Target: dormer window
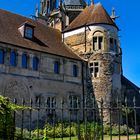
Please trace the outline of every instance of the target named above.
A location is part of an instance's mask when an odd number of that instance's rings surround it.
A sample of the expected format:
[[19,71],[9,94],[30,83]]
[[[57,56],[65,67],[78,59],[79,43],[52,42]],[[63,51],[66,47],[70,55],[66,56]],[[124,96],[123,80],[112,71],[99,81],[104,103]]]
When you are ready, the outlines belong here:
[[31,39],[29,40],[33,39],[34,35],[34,30],[35,26],[31,23],[27,21],[21,25],[18,29],[20,32],[22,36],[23,37],[27,39]]
[[33,28],[28,26],[25,26],[25,37],[31,39],[33,38]]

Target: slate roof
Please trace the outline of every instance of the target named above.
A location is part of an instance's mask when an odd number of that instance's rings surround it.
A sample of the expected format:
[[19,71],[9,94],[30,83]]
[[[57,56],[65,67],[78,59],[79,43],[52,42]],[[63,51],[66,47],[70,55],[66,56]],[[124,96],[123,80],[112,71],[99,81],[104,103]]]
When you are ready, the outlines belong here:
[[86,6],[86,4],[84,0],[64,0],[64,4],[67,6]]
[[[3,10],[0,9],[0,42],[15,45],[26,49],[30,49],[43,52],[70,58],[80,60],[80,58],[69,49],[62,43],[62,40],[60,31],[57,30],[46,26],[40,23],[28,18]],[[29,23],[35,26],[34,31],[34,39],[32,40],[27,39],[23,38],[21,34],[18,29],[23,23]]]
[[122,85],[124,85],[129,89],[133,89],[139,93],[140,89],[140,88],[133,83],[125,77],[126,76],[121,75],[121,79]]
[[80,15],[76,17],[74,21],[73,19],[73,22],[63,31],[65,32],[77,29],[78,28],[82,27],[86,25],[104,24],[106,24],[114,26],[118,29],[117,25],[115,24],[104,8],[99,2],[98,4],[94,4],[93,6],[93,4],[88,7],[85,8],[84,11],[79,14]]

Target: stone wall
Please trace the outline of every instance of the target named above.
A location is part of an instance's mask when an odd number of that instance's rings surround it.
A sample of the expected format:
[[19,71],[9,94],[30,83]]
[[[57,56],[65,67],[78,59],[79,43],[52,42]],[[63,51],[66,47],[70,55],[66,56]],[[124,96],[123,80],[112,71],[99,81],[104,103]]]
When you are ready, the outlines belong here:
[[[42,104],[45,103],[48,97],[55,97],[56,101],[56,105],[59,109],[61,106],[61,102],[63,98],[65,102],[63,106],[68,107],[69,105],[69,96],[71,95],[76,96],[82,101],[83,99],[83,90],[82,75],[81,73],[82,69],[82,65],[81,61],[76,60],[62,57],[55,55],[47,54],[43,53],[16,47],[11,45],[4,44],[0,44],[0,48],[5,50],[5,57],[4,64],[0,64],[0,92],[2,95],[10,97],[10,98],[13,102],[14,98],[16,98],[18,102],[18,104],[21,104],[22,99],[24,99],[26,103],[25,103],[28,107],[31,97],[33,101],[33,105],[34,107],[38,99],[40,99]],[[16,53],[17,51],[17,66],[11,66],[9,62],[10,56],[10,51],[14,49]],[[28,65],[27,69],[22,68],[21,63],[21,57],[25,51],[28,56]],[[39,68],[36,72],[32,68],[32,59],[34,55],[38,57],[39,59]],[[55,75],[54,70],[54,62],[59,60],[60,64],[60,73]],[[76,77],[73,76],[73,65],[77,65],[78,69],[78,76]],[[67,118],[68,113],[65,113],[64,118]],[[60,113],[58,111],[57,115],[59,119]],[[82,102],[80,103],[82,107]],[[43,112],[42,114],[42,119],[43,117]],[[34,119],[35,121],[35,116]]]
[[[89,65],[89,69],[90,67],[90,63],[93,62],[98,62],[99,64],[99,70],[98,75],[99,76],[95,77],[91,74],[90,76],[92,84],[93,90],[93,95],[95,96],[97,104],[101,105],[100,104],[102,98],[105,105],[109,106],[111,102],[112,105],[116,105],[117,97],[120,98],[121,90],[121,73],[122,63],[119,43],[118,34],[117,30],[113,27],[108,25],[100,25],[90,26],[89,25],[90,31],[87,27],[85,32],[85,27],[72,31],[69,32],[64,34],[65,40],[65,42],[72,50],[74,52],[84,59]],[[103,39],[102,44],[102,48],[100,49],[93,49],[93,36],[101,37],[102,35]],[[110,38],[112,38],[116,39],[116,47],[115,49],[111,48],[110,42]],[[105,122],[109,122],[109,110],[108,110],[104,112],[104,120]],[[115,120],[115,116],[117,115],[114,115],[114,122]],[[86,41],[85,38],[85,34],[86,32]],[[89,94],[91,93],[86,93]]]

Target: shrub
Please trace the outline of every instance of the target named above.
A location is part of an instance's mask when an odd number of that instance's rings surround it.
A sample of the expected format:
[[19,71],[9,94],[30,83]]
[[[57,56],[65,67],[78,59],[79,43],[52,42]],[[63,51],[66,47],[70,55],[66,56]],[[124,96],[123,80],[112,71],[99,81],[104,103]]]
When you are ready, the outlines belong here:
[[[47,136],[53,138],[54,137],[58,138],[65,137],[69,137],[71,134],[71,136],[75,136],[76,134],[76,128],[73,122],[71,125],[71,127],[66,123],[62,125],[63,124],[59,123],[54,126],[51,125],[47,123],[45,126],[44,131],[45,138]],[[62,130],[62,126],[63,128],[63,133]],[[70,131],[71,128],[71,133]]]
[[[121,125],[120,128],[120,135],[126,135],[128,130],[129,132],[129,134],[134,134],[135,132],[132,128],[128,128],[128,129],[127,131],[127,126],[125,125]],[[118,135],[119,135],[119,126],[117,125],[113,125],[112,128],[112,135],[115,135],[113,136]],[[104,125],[104,134],[109,135],[110,135],[110,125]]]
[[80,135],[81,139],[92,139],[99,140],[101,135],[101,126],[97,123],[93,123],[95,122],[91,123],[87,123],[85,126],[85,124],[81,124],[80,127]]
[[14,123],[13,117],[12,116],[12,112],[14,109],[14,107],[10,102],[8,98],[1,96],[0,97],[0,138],[3,139],[9,140],[13,139],[14,135],[15,128]]

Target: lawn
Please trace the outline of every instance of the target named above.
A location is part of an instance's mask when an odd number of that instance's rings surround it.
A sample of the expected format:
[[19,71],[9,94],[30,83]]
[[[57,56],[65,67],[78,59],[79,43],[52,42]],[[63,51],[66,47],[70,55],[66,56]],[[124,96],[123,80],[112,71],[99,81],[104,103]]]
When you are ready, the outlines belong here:
[[[130,137],[129,135],[129,140],[136,140],[136,136],[132,135]],[[104,140],[110,140],[110,136],[104,136]],[[118,140],[118,136],[112,136],[112,140]],[[127,136],[121,136],[121,140],[127,140]],[[78,140],[78,138],[76,137],[71,137],[71,140]],[[70,137],[66,137],[68,138],[63,138],[63,140],[70,140]],[[55,138],[55,140],[62,140],[62,138]],[[137,137],[139,137],[138,140],[140,140],[140,135]],[[54,140],[52,138],[48,140]]]

